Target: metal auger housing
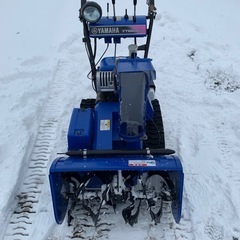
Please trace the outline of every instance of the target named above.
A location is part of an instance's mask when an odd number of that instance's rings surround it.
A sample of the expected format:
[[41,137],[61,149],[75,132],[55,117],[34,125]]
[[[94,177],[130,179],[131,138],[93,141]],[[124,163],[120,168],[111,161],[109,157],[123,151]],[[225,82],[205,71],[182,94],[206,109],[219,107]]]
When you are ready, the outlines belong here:
[[[83,25],[83,41],[86,47],[91,69],[90,73],[93,87],[96,93],[96,99],[82,99],[80,107],[73,110],[68,132],[68,149],[63,156],[54,160],[51,166],[49,175],[53,206],[56,222],[61,225],[67,214],[69,225],[71,221],[71,213],[78,202],[91,214],[94,223],[97,224],[101,210],[102,204],[109,204],[115,209],[119,204],[126,205],[123,209],[122,214],[125,221],[131,225],[137,223],[139,212],[142,202],[146,201],[152,221],[160,223],[163,202],[170,202],[173,217],[178,224],[181,217],[183,186],[184,176],[181,162],[173,150],[165,148],[164,130],[159,101],[154,97],[156,72],[148,55],[153,24],[156,12],[153,0],[148,1],[148,14],[144,16],[136,16],[136,0],[134,0],[134,16],[128,16],[126,11],[124,16],[115,16],[115,1],[112,1],[114,16],[102,16],[102,9],[97,3],[82,0],[79,18]],[[115,47],[113,56],[100,58],[98,67],[95,61],[96,55],[96,46],[99,39],[103,39],[106,45],[113,44]],[[117,46],[125,38],[133,39],[133,43],[128,46],[128,56],[117,56]],[[89,203],[96,198],[101,199],[96,211],[92,210]],[[136,45],[138,37],[146,39],[146,43],[140,46]],[[152,211],[156,205],[160,206],[157,212]],[[141,51],[143,56],[138,56]]]

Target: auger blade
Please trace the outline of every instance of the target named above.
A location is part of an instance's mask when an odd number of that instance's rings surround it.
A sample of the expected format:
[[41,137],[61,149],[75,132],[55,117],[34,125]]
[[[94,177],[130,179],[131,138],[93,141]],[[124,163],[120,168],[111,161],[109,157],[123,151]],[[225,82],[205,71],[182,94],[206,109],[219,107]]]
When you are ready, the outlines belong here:
[[129,223],[130,226],[132,226],[138,222],[138,218],[140,210],[141,200],[142,199],[140,199],[138,204],[136,212],[133,215],[131,214],[135,206],[135,202],[134,202],[129,206],[127,208],[123,209],[122,214],[123,217],[125,221],[125,223]]
[[155,223],[155,224],[160,223],[160,220],[162,216],[162,208],[163,204],[161,199],[161,205],[157,213],[153,212],[152,210],[152,206],[149,208],[151,209],[149,209],[152,221],[156,222]]

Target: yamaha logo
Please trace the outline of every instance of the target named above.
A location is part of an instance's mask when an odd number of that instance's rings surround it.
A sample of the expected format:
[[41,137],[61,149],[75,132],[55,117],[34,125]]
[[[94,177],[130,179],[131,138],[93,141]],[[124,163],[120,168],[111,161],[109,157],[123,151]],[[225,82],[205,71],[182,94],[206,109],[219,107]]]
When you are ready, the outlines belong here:
[[93,34],[97,34],[98,32],[96,27],[95,27],[91,29],[91,33]]
[[119,34],[120,32],[119,28],[117,27],[94,27],[92,28],[91,29],[91,33],[94,35],[99,34],[97,35],[102,34]]
[[135,25],[133,26],[90,26],[90,34],[94,36],[98,36],[115,35],[133,35],[131,34],[138,35],[146,34],[146,27],[141,25]]

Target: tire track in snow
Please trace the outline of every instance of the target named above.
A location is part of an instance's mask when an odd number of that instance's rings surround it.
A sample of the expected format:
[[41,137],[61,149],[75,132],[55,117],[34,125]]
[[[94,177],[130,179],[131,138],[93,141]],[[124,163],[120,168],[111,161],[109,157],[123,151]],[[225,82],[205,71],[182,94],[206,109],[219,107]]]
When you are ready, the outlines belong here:
[[[171,217],[171,221],[169,221],[169,224],[164,226],[161,232],[162,239],[167,239],[171,240],[175,239],[182,240],[196,240],[193,227],[191,209],[192,211],[191,204],[189,198],[189,191],[184,184],[183,196],[182,209],[182,214],[181,219],[179,224],[175,224],[173,217]],[[185,155],[181,150],[182,129],[176,129],[175,118],[173,122],[172,119],[168,119],[168,112],[163,113],[163,117],[165,114],[165,130],[164,128],[166,139],[166,148],[174,149],[176,151],[176,155],[182,160],[183,164],[183,171],[185,171],[184,167]],[[188,176],[188,174],[193,175],[194,173],[188,173],[184,172],[186,179]],[[177,122],[181,123],[181,116],[179,116],[179,120]],[[169,237],[168,235],[170,231],[171,235]]]
[[[218,152],[218,156],[216,156],[216,162],[218,166],[221,171],[221,175],[213,175],[213,179],[217,188],[216,195],[221,194],[221,199],[216,199],[212,207],[212,212],[206,224],[205,228],[205,232],[208,237],[212,240],[225,239],[240,239],[239,231],[240,232],[237,222],[239,222],[240,216],[236,197],[234,197],[235,193],[238,197],[240,193],[240,187],[236,183],[236,182],[240,183],[239,179],[240,169],[237,165],[234,157],[235,151],[233,144],[234,142],[234,133],[231,125],[232,123],[231,119],[233,118],[235,110],[238,107],[234,105],[233,106],[223,105],[222,103],[221,109],[227,109],[223,111],[226,113],[222,114],[223,110],[216,111],[212,120],[214,137],[216,140],[216,145]],[[222,97],[225,97],[232,93],[224,93]],[[228,219],[227,224],[226,223],[225,219]],[[228,141],[231,139],[233,141]],[[231,138],[228,136],[232,136]]]
[[[159,98],[162,110],[166,143],[166,147],[175,150],[177,156],[179,156],[183,164],[183,169],[185,176],[185,182],[187,182],[193,177],[195,178],[198,173],[187,171],[185,167],[188,163],[189,159],[193,159],[194,154],[197,150],[197,147],[193,141],[185,141],[186,134],[195,132],[189,129],[191,122],[191,117],[186,114],[197,106],[201,100],[195,98],[196,85],[200,85],[202,80],[196,77],[196,71],[195,67],[192,63],[192,59],[187,55],[192,51],[191,42],[191,37],[187,34],[183,34],[185,30],[195,32],[196,30],[171,16],[168,12],[163,12],[162,17],[156,23],[161,31],[160,40],[154,41],[152,45],[155,50],[152,54],[161,61],[156,67],[158,74],[157,79],[155,82],[157,89],[156,96]],[[183,198],[182,215],[181,220],[179,224],[173,224],[174,234],[170,239],[186,240],[187,239],[192,240],[196,239],[192,217],[193,207],[191,203],[191,190],[188,189],[187,184],[184,184]],[[165,53],[163,52],[162,57],[159,58],[159,49],[164,49]],[[196,138],[199,138],[198,134],[194,134]],[[194,152],[190,154],[189,150]],[[194,83],[195,87],[191,87]]]
[[[20,187],[19,192],[16,197],[17,197],[17,203],[12,214],[3,239],[5,240],[12,239],[10,240],[25,239],[32,239],[31,235],[34,230],[34,220],[38,213],[39,197],[41,193],[43,185],[47,176],[47,167],[49,159],[51,152],[51,142],[54,141],[54,124],[57,124],[51,119],[44,119],[41,124],[40,131],[37,137],[33,151],[30,160],[25,179],[24,180]],[[49,129],[49,124],[52,126]]]
[[[231,144],[235,141],[229,141],[229,136],[235,136],[229,123],[232,114],[228,113],[224,113],[220,110],[225,106],[219,106],[217,98],[210,93],[211,98],[206,96],[202,91],[202,104],[196,95],[194,96],[196,103],[199,102],[198,106],[192,101],[183,104],[188,104],[188,111],[179,116],[179,120],[180,126],[185,126],[183,131],[179,131],[180,155],[183,157],[183,164],[185,168],[185,189],[183,202],[187,204],[188,211],[192,212],[191,221],[194,227],[194,234],[205,239],[217,240],[234,239],[239,239],[239,228],[237,224],[239,221],[239,211],[236,197],[240,193],[239,188],[235,183],[239,181],[239,168],[236,163],[236,158]],[[195,119],[194,115],[202,117]],[[192,124],[184,124],[185,121]],[[234,191],[238,190],[238,194]],[[198,219],[202,219],[201,223]],[[192,109],[191,105],[195,106]]]
[[66,62],[59,60],[53,77],[53,81],[51,85],[48,99],[46,103],[44,114],[41,122],[39,128],[35,144],[30,157],[28,169],[27,170],[23,181],[16,196],[16,205],[12,213],[4,235],[3,240],[30,240],[34,239],[33,234],[36,234],[38,226],[36,224],[42,216],[42,212],[46,211],[44,206],[41,201],[43,190],[45,185],[49,186],[48,179],[48,168],[51,161],[53,149],[56,141],[56,137],[58,133],[59,123],[64,110],[63,105],[64,98],[58,101],[60,94],[67,90],[69,72],[71,67]]
[[[233,72],[229,76],[225,74],[226,66],[222,68],[221,63],[216,60],[222,57],[221,47],[213,49],[217,43],[201,42],[202,49],[194,45],[194,37],[198,36],[204,40],[205,33],[194,29],[185,23],[169,18],[168,13],[164,13],[163,23],[158,25],[162,28],[163,41],[155,43],[158,48],[162,49],[166,46],[169,57],[163,56],[164,63],[159,70],[161,81],[159,95],[163,97],[163,115],[166,119],[166,138],[171,146],[166,146],[176,150],[182,159],[185,177],[182,220],[185,220],[185,213],[189,215],[192,234],[192,238],[217,240],[224,239],[240,239],[238,223],[240,209],[236,208],[240,193],[239,186],[239,165],[236,157],[239,152],[239,138],[234,140],[228,136],[235,135],[231,125],[240,116],[235,114],[238,107],[239,98],[235,93],[239,88],[237,84],[238,75]],[[221,73],[222,81],[215,81],[216,85],[222,83],[213,89],[229,92],[213,92],[208,83],[213,84],[213,79],[206,79],[206,77],[216,76],[212,72],[216,68]],[[189,38],[183,36],[183,29],[187,29]],[[204,47],[211,51],[212,55],[205,51]],[[224,117],[224,124],[220,121]],[[239,126],[234,126],[237,131]],[[171,65],[167,63],[171,60]],[[235,143],[235,151],[233,146]]]

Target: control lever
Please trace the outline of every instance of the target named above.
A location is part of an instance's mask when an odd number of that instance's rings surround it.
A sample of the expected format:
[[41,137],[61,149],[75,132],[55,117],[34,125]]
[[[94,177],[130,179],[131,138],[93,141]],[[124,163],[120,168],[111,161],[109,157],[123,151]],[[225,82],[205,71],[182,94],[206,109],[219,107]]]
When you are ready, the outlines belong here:
[[113,17],[114,21],[116,21],[116,17],[115,6],[115,0],[112,0],[113,10]]
[[109,18],[109,3],[107,3],[107,18]]
[[134,12],[133,21],[136,22],[136,10],[137,0],[133,0],[134,10]]
[[127,13],[127,9],[125,9],[125,12],[124,19],[128,20],[129,18],[128,14]]

